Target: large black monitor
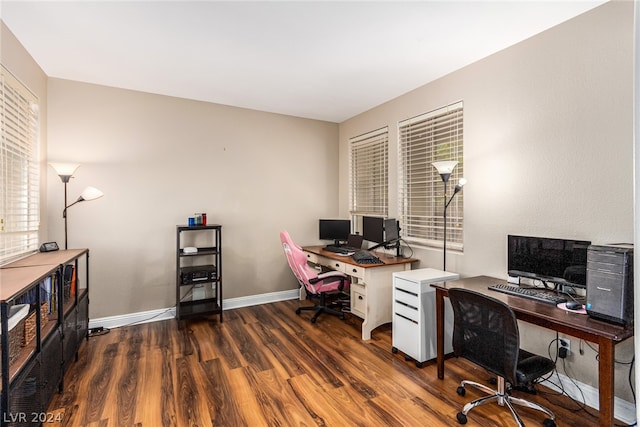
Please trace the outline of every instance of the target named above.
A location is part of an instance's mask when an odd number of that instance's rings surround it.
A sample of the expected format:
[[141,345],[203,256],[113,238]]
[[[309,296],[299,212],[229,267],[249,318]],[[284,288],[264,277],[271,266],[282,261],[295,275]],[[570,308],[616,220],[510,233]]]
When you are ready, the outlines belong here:
[[384,219],[380,217],[362,216],[362,233],[363,239],[370,242],[379,243],[384,243]]
[[319,240],[332,240],[336,245],[340,245],[342,242],[346,242],[351,232],[351,224],[349,219],[319,219]]
[[586,288],[586,275],[587,249],[591,242],[587,241],[512,235],[508,235],[507,256],[508,272],[509,276],[530,278],[548,282],[582,288]]

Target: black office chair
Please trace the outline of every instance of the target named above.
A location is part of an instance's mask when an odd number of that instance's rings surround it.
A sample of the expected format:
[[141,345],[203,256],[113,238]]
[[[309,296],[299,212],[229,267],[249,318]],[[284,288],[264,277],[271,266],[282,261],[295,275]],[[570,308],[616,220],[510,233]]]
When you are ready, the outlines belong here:
[[470,290],[459,288],[451,288],[449,293],[454,315],[453,348],[455,356],[467,359],[497,376],[497,390],[472,381],[463,380],[457,390],[458,395],[465,396],[465,386],[471,385],[489,394],[466,404],[461,412],[457,413],[457,419],[460,424],[467,423],[467,415],[474,407],[495,401],[501,406],[507,406],[520,427],[525,426],[512,404],[528,407],[544,412],[548,416],[542,424],[546,427],[555,427],[555,415],[548,409],[536,403],[512,396],[507,391],[507,383],[515,387],[530,385],[544,375],[554,370],[555,366],[554,362],[548,358],[532,354],[519,348],[519,334],[518,325],[515,315],[509,306],[498,299]]

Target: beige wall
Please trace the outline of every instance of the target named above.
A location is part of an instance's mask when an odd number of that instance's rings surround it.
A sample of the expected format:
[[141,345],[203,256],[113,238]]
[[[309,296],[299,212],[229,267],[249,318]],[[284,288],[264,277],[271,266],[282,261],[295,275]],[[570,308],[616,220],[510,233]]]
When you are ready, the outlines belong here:
[[[196,212],[207,212],[209,223],[223,224],[223,286],[225,299],[293,289],[296,285],[281,250],[278,233],[285,227],[300,244],[316,243],[317,239],[317,218],[337,215],[337,125],[330,123],[51,78],[49,84],[49,161],[71,161],[83,164],[69,184],[69,198],[74,199],[88,184],[101,189],[106,195],[101,199],[75,206],[68,211],[69,247],[89,247],[91,251],[91,318],[97,318],[170,307],[175,304],[175,225],[185,223]],[[62,190],[51,169],[49,189],[50,220],[56,225],[56,214],[62,211]],[[60,226],[51,226],[50,239],[63,241],[63,231]]]
[[[506,235],[517,234],[588,239],[595,243],[634,242],[633,197],[633,3],[613,2],[603,6],[351,119],[340,125],[341,189],[340,212],[348,214],[348,138],[387,125],[390,129],[390,153],[397,152],[397,122],[459,100],[464,102],[465,136],[465,175],[469,182],[464,188],[465,218],[464,253],[447,255],[448,269],[466,276],[484,274],[506,279]],[[578,356],[579,340],[573,339],[574,356],[570,365],[582,382],[597,386],[596,354],[587,347],[584,356]],[[525,326],[526,346],[546,355],[548,344],[556,335],[544,330]],[[413,248],[423,267],[442,268],[442,250]],[[390,216],[397,215],[396,187],[397,161],[393,154],[390,164]],[[628,366],[617,365],[617,394],[632,401],[626,377]],[[629,361],[633,354],[633,343],[627,342],[619,347],[618,360]]]

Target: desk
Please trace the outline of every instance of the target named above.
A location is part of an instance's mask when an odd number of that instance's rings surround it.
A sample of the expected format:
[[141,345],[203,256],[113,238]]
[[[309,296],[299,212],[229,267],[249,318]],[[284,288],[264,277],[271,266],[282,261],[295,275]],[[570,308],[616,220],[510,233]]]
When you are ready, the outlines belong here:
[[392,273],[411,269],[411,264],[418,261],[417,259],[396,257],[384,253],[374,252],[376,256],[382,260],[385,264],[358,264],[349,256],[340,255],[323,249],[323,246],[311,246],[302,248],[307,256],[308,262],[334,270],[339,271],[351,276],[350,297],[350,305],[351,313],[363,319],[362,330],[362,340],[370,340],[372,330],[381,325],[392,321]]
[[599,345],[598,377],[600,426],[610,426],[614,424],[614,346],[634,335],[633,326],[621,326],[593,319],[588,316],[561,310],[552,305],[531,300],[520,297],[514,297],[486,289],[490,284],[505,283],[504,280],[483,276],[479,276],[446,283],[431,284],[436,290],[437,363],[438,379],[444,379],[444,324],[443,320],[444,306],[444,297],[448,295],[448,289],[455,288],[464,288],[482,292],[507,303],[512,309],[518,319],[533,324],[592,342]]

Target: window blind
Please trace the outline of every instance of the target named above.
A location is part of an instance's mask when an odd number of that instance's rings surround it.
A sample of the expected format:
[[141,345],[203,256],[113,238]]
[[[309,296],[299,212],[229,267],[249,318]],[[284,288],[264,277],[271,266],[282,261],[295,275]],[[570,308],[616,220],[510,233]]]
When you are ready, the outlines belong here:
[[[455,185],[464,174],[463,149],[463,103],[459,102],[404,121],[399,123],[399,198],[399,215],[402,226],[402,237],[417,244],[438,247],[442,245],[444,228],[443,216],[444,202],[444,184],[436,169],[430,164],[435,161],[455,160],[459,162],[452,174],[447,185],[447,198],[451,197]],[[447,242],[449,248],[463,249],[463,195],[461,191],[453,200],[447,210]]]
[[11,259],[34,250],[38,249],[38,231],[40,219],[39,199],[38,98],[31,92],[3,66],[1,66],[0,83],[0,119],[1,125],[0,138],[0,265]]
[[388,128],[385,127],[350,139],[350,212],[352,216],[362,216],[366,215],[377,216],[387,216],[388,210]]

